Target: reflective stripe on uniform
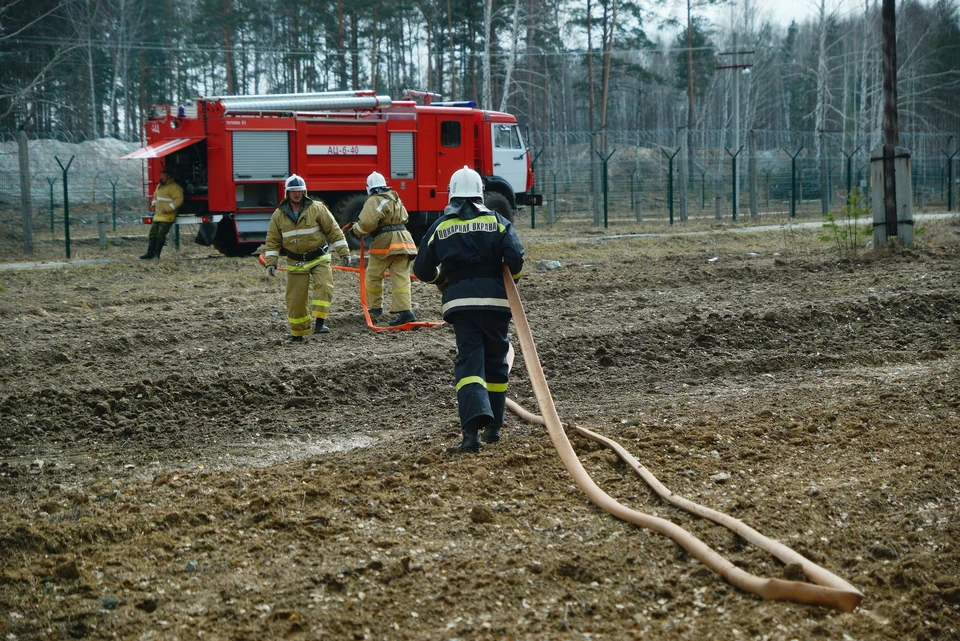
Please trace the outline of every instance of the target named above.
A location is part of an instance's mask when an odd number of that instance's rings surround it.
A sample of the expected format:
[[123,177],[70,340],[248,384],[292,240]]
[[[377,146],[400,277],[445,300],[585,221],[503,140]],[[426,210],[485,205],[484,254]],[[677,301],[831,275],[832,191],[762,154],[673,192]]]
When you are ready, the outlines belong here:
[[388,254],[391,250],[398,249],[407,249],[416,250],[416,245],[408,243],[396,243],[390,245],[387,247],[379,249],[370,249],[369,252],[371,254]]
[[486,385],[488,392],[506,392],[508,388],[508,383],[489,383],[489,381]]
[[279,251],[266,251],[264,254],[265,257],[270,257],[275,256],[279,257],[280,254]]
[[456,391],[458,391],[464,386],[470,384],[478,384],[487,389],[487,384],[484,379],[478,376],[469,376],[464,378],[457,381],[456,386]]
[[301,265],[288,263],[287,267],[288,273],[295,272],[308,271],[317,265],[323,262],[330,262],[332,258],[327,254],[323,255],[323,256]]
[[445,314],[449,311],[460,307],[475,306],[485,306],[500,307],[509,309],[509,300],[500,298],[458,298],[445,303],[442,307],[442,313]]
[[335,242],[330,245],[331,249],[335,249],[335,248],[343,246],[344,247],[348,247],[348,243],[345,239],[343,240],[339,240]]
[[313,299],[311,302],[313,306],[320,307],[325,307],[329,308],[331,306],[331,302],[317,299]]
[[309,315],[304,317],[298,318],[288,318],[289,324],[294,325],[305,323],[309,322],[311,317]]
[[297,229],[285,232],[282,232],[281,237],[286,238],[303,235],[307,235],[320,232],[319,226],[315,226],[310,228],[304,229]]
[[504,225],[500,224],[496,216],[479,216],[475,218],[467,220],[456,218],[449,219],[442,222],[435,228],[434,233],[428,241],[428,244],[432,243],[436,238],[444,239],[454,234],[464,233],[485,232],[498,232],[502,233],[506,228]]
[[429,280],[425,280],[426,283],[431,284],[435,283],[439,278],[441,274],[441,273],[439,268],[435,268],[436,272],[435,276],[431,279]]

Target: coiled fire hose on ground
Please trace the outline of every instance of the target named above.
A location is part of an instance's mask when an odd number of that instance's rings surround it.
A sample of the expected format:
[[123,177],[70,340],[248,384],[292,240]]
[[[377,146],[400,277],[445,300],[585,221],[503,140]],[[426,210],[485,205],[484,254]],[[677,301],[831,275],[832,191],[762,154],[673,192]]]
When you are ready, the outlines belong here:
[[694,503],[672,493],[616,442],[582,428],[575,428],[581,435],[609,446],[666,501],[692,513],[714,521],[788,564],[797,564],[815,584],[756,576],[737,567],[687,531],[668,520],[643,513],[624,506],[600,489],[586,471],[569,442],[551,397],[518,291],[508,268],[504,266],[503,275],[511,310],[528,375],[542,416],[533,415],[508,398],[507,407],[522,419],[533,423],[544,424],[563,464],[579,487],[598,507],[623,520],[668,536],[685,550],[736,587],[768,600],[784,600],[833,608],[842,612],[851,612],[859,605],[864,595],[847,582],[787,547],[762,535],[737,519]]

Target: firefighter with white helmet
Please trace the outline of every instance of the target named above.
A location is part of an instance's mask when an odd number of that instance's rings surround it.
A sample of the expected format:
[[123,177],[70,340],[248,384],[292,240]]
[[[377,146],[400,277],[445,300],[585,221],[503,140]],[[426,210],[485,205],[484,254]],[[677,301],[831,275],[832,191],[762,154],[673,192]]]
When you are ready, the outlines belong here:
[[374,170],[367,178],[367,192],[369,196],[352,231],[358,237],[369,235],[374,237],[369,250],[369,259],[365,273],[365,286],[369,311],[373,317],[382,314],[383,283],[386,270],[390,271],[391,293],[390,313],[398,315],[388,324],[395,326],[417,320],[411,308],[411,264],[417,252],[416,244],[406,226],[409,216],[397,193],[387,186],[384,176]]
[[[287,269],[286,302],[290,333],[285,342],[300,343],[311,333],[326,333],[330,331],[325,322],[331,305],[334,286],[331,263],[331,252],[335,252],[345,266],[349,261],[349,246],[333,215],[323,203],[309,198],[305,181],[299,175],[293,174],[285,180],[285,197],[273,214],[267,229],[264,258],[268,274],[274,277],[280,256],[285,256]],[[313,276],[312,298],[308,298],[311,292],[309,280]],[[311,324],[311,318],[317,319],[315,330]]]
[[521,277],[524,251],[510,221],[499,213],[486,208],[483,203],[483,183],[479,174],[466,166],[452,174],[449,185],[449,203],[442,216],[425,234],[414,265],[414,274],[424,282],[437,284],[442,290],[442,317],[454,326],[458,351],[455,373],[459,415],[463,439],[456,449],[465,452],[478,452],[481,438],[486,443],[498,442],[503,421],[509,370],[507,359],[509,347],[508,331],[511,315],[503,278],[503,265],[507,266],[515,281]]
[[177,215],[177,211],[182,204],[184,199],[183,190],[174,180],[172,170],[165,167],[160,171],[159,182],[152,199],[150,206],[153,216],[148,237],[148,248],[146,253],[138,258],[142,260],[159,259],[168,233],[175,221]]

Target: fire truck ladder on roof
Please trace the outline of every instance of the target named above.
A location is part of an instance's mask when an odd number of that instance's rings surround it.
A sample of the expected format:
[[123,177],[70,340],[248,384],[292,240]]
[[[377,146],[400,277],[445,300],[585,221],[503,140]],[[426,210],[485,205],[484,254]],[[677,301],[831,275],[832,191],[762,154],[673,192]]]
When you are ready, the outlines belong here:
[[290,94],[225,96],[208,98],[209,101],[218,101],[222,103],[227,113],[235,113],[245,111],[314,110],[329,110],[350,109],[369,110],[391,106],[392,100],[390,96],[376,94],[371,90],[346,92],[329,92]]

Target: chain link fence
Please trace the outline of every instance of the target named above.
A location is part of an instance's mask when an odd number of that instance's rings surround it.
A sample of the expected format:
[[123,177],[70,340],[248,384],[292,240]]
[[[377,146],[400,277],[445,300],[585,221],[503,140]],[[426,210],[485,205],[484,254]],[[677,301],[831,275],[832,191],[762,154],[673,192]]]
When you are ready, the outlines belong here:
[[[733,221],[752,220],[752,191],[756,199],[756,216],[803,217],[809,219],[842,212],[850,188],[864,193],[870,189],[870,152],[861,145],[843,148],[839,136],[820,136],[818,157],[815,135],[798,132],[756,132],[755,153],[751,154],[747,138],[738,151],[721,144],[727,132],[696,132],[693,138],[693,159],[688,158],[684,131],[654,132],[616,132],[607,136],[605,154],[598,153],[587,132],[571,132],[531,136],[531,155],[535,158],[536,192],[544,195],[544,206],[535,212],[535,225],[575,220],[603,224],[605,205],[607,225],[642,221],[650,224],[683,222],[683,199],[686,195],[686,217]],[[914,212],[945,211],[956,203],[960,189],[956,178],[960,153],[953,159],[957,138],[946,134],[917,134],[900,138],[910,152]],[[737,159],[737,194],[738,207],[734,208],[734,153]],[[951,173],[953,182],[952,199],[950,193]]]
[[[721,144],[728,132],[695,132],[692,136],[693,159],[687,156],[685,131],[611,132],[603,156],[597,153],[588,133],[570,132],[531,136],[531,152],[536,179],[534,191],[543,195],[543,206],[525,208],[516,222],[520,228],[569,223],[613,226],[641,224],[653,231],[663,231],[688,220],[747,222],[772,218],[781,222],[794,218],[821,219],[826,212],[842,213],[849,186],[869,190],[869,152],[860,145],[848,150],[839,138],[794,132],[756,132],[754,153],[746,141],[737,155],[738,207],[734,209],[734,151]],[[140,222],[147,210],[141,162],[118,160],[140,145],[111,139],[73,143],[29,140],[29,214],[25,217],[17,141],[0,142],[0,261],[12,262],[135,256],[142,252],[148,228]],[[901,137],[910,152],[914,211],[947,211],[960,194],[957,184],[950,195],[950,172],[956,182],[956,138],[945,134],[918,134]],[[170,241],[176,249],[182,236],[191,245],[197,229],[176,226]]]

